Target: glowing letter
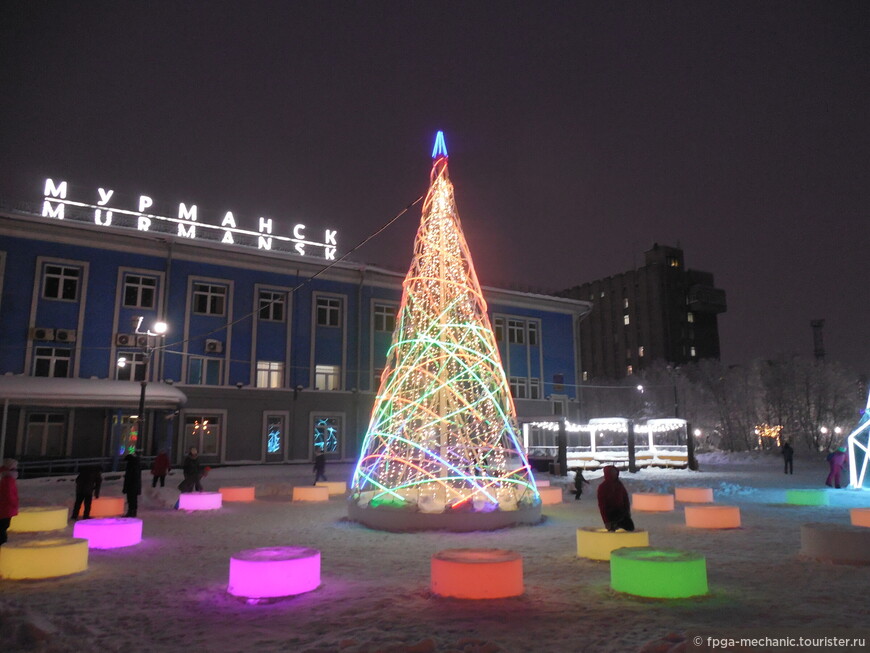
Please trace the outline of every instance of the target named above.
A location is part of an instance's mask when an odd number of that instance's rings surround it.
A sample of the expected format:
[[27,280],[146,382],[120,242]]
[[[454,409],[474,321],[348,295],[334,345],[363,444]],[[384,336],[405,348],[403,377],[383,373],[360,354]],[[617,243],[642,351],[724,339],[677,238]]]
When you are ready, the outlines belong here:
[[67,189],[67,182],[63,181],[56,186],[51,178],[46,179],[44,195],[47,196],[58,197],[62,199],[66,199]]
[[337,245],[336,239],[335,239],[337,232],[336,230],[331,230],[327,229],[325,232],[324,244],[328,244]]
[[295,248],[297,252],[301,255],[305,255],[304,247],[304,243],[296,243]]
[[222,227],[236,228],[237,226],[232,212],[227,212],[221,224]]
[[335,260],[335,256],[336,248],[334,247],[326,247],[325,249],[325,253],[324,255],[326,260]]
[[258,248],[261,249],[271,250],[272,244],[272,238],[270,237],[258,236]]
[[111,210],[106,211],[105,219],[101,218],[102,209],[95,209],[95,224],[102,226],[107,226],[111,225],[113,215]]
[[113,194],[114,190],[109,190],[107,191],[102,188],[99,188],[98,191],[101,198],[98,202],[98,205],[105,206],[108,202]]
[[195,238],[195,226],[196,225],[192,224],[187,228],[184,223],[178,223],[178,236],[188,238]]
[[194,222],[197,220],[197,209],[196,205],[191,205],[189,210],[184,203],[180,203],[179,208],[178,215],[179,219],[185,219],[190,220]]
[[151,219],[143,216],[140,216],[138,219],[137,229],[140,231],[149,231],[151,224]]
[[259,219],[259,233],[267,233],[272,234],[272,220],[261,217]]
[[153,205],[153,201],[149,196],[141,195],[139,199],[139,211],[144,212],[145,210]]
[[234,244],[234,240],[232,234],[232,232],[228,230],[225,230],[225,232],[221,242],[223,243],[230,244]]
[[305,228],[305,224],[296,224],[293,229],[294,238],[301,240],[306,239],[303,232]]
[[42,215],[46,217],[55,217],[59,219],[64,219],[64,205],[60,203],[57,207],[53,207],[50,202],[47,200],[44,202]]

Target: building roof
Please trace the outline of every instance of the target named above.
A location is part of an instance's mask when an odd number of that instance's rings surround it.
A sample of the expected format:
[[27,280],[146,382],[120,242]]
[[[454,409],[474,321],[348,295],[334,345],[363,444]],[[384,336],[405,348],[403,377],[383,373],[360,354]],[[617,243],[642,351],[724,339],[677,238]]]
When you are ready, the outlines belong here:
[[[0,377],[0,401],[8,400],[11,405],[66,407],[138,408],[141,391],[141,384],[136,382],[101,379],[58,378],[6,375]],[[146,390],[146,407],[153,409],[174,409],[186,403],[187,396],[177,388],[164,383],[148,383]]]

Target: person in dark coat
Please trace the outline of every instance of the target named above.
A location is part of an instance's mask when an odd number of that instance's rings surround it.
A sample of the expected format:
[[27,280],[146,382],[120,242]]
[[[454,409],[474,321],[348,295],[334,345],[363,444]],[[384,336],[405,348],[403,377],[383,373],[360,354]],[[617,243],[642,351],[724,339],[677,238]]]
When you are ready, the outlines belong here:
[[607,466],[603,469],[604,479],[598,488],[597,494],[599,509],[604,525],[608,531],[614,531],[619,528],[629,531],[634,531],[634,526],[630,513],[630,502],[626,488],[618,478],[619,470],[613,466]]
[[126,464],[123,483],[122,492],[126,495],[127,501],[127,511],[124,517],[137,517],[138,497],[141,493],[141,466],[140,459],[135,454],[127,454],[124,459]]
[[3,464],[0,468],[0,547],[7,541],[7,531],[10,525],[12,517],[18,515],[19,503],[17,484],[17,460],[10,458],[3,460]]
[[580,500],[582,493],[584,484],[588,485],[590,483],[583,476],[582,469],[578,468],[575,471],[574,485],[575,487],[575,500]]
[[326,458],[325,453],[321,450],[316,454],[314,461],[313,470],[315,473],[314,486],[320,480],[327,481],[327,478],[325,474],[325,470]]
[[202,471],[200,463],[198,459],[198,451],[196,447],[191,447],[188,454],[183,463],[183,472],[184,478],[179,487],[182,492],[203,491],[203,487],[201,483]]
[[158,479],[161,487],[165,487],[165,479],[167,474],[171,468],[170,460],[165,450],[161,450],[155,458],[151,465],[152,483],[152,488],[156,487]]
[[83,506],[82,519],[90,519],[90,511],[93,498],[99,498],[102,480],[101,467],[98,465],[88,465],[81,468],[76,480],[76,492],[75,501],[73,509],[73,519],[77,519],[79,511]]
[[788,441],[785,441],[782,446],[781,453],[784,459],[784,474],[793,474],[793,466],[794,450]]
[[845,447],[840,447],[835,451],[830,453],[827,457],[830,469],[829,474],[826,480],[825,484],[830,487],[841,488],[840,475],[843,468],[848,462],[848,455]]

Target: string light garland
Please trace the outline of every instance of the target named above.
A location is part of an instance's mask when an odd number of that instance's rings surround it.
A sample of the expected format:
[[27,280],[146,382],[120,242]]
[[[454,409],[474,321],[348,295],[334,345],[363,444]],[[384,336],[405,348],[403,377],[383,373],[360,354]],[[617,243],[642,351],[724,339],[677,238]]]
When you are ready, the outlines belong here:
[[366,509],[403,508],[426,513],[516,511],[518,506],[539,506],[540,502],[528,461],[519,443],[515,408],[487,311],[487,307],[460,224],[447,166],[448,156],[443,134],[439,131],[433,152],[434,162],[415,243],[412,263],[405,279],[396,326],[360,457],[352,479],[352,501]]

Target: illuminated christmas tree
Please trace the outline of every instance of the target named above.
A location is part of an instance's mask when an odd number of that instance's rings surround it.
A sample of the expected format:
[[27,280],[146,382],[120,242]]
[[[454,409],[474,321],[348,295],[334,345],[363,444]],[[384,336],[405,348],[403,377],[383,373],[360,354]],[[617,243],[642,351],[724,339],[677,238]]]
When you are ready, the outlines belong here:
[[[380,508],[396,514],[418,513],[416,527],[425,527],[418,514],[502,513],[502,519],[488,518],[494,527],[511,523],[536,521],[540,503],[527,460],[518,443],[515,409],[481,290],[459,220],[447,166],[448,158],[442,132],[437,133],[429,188],[415,242],[412,264],[403,284],[403,294],[391,347],[353,481],[352,516],[370,525],[372,512]],[[429,522],[445,527],[443,519]]]
[[867,474],[870,461],[870,396],[868,396],[867,403],[857,426],[847,438],[850,472],[850,485],[854,488],[870,488],[870,479]]

